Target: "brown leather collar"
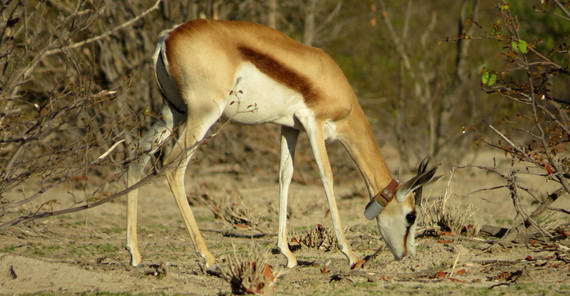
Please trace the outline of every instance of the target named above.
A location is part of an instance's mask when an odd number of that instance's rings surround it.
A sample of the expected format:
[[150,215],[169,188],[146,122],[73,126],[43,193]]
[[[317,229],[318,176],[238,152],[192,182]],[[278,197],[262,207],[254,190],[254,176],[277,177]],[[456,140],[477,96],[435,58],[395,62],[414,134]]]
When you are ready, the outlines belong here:
[[397,189],[398,189],[399,185],[398,181],[394,179],[392,179],[390,183],[373,198],[373,200],[377,200],[379,204],[383,205],[382,204],[379,199],[380,198],[384,201],[383,206],[385,206],[395,197]]

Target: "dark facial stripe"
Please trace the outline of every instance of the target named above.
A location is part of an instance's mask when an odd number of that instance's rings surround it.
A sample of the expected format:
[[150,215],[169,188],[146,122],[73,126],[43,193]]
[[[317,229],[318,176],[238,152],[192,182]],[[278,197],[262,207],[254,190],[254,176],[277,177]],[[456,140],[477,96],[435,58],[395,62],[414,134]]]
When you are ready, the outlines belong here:
[[406,230],[406,232],[404,238],[404,251],[403,256],[407,256],[408,250],[407,244],[408,238],[408,237],[410,230],[411,227],[407,227]]
[[315,97],[316,92],[310,83],[308,78],[283,64],[281,62],[266,54],[245,46],[239,46],[238,50],[243,59],[250,62],[263,73],[274,79],[276,81],[302,94],[305,102],[309,102]]

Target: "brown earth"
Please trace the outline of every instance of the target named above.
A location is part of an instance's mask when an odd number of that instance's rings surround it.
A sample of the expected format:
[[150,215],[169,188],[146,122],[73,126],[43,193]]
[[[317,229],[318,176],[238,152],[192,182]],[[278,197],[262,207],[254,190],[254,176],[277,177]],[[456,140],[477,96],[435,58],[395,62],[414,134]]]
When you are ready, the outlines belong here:
[[[285,257],[271,252],[276,246],[278,194],[276,176],[261,173],[254,176],[231,173],[217,173],[215,167],[206,169],[193,167],[189,172],[186,183],[189,197],[193,202],[193,210],[210,250],[223,267],[226,258],[235,253],[246,253],[252,249],[269,251],[268,261],[277,278],[273,286],[277,294],[346,294],[350,295],[387,294],[456,294],[458,290],[470,294],[570,294],[570,239],[555,234],[557,240],[543,243],[540,236],[522,243],[489,248],[494,239],[480,235],[473,237],[449,234],[423,226],[418,227],[418,254],[396,262],[386,248],[361,268],[351,270],[342,254],[336,249],[328,251],[301,246],[295,253],[302,265],[292,269],[285,268]],[[201,269],[202,260],[196,255],[191,241],[163,178],[158,178],[140,191],[139,238],[144,266],[137,268],[128,265],[129,255],[124,249],[126,207],[124,198],[90,210],[16,226],[0,234],[0,294],[10,295],[39,293],[58,294],[103,292],[129,294],[175,294],[214,295],[231,293],[230,284],[220,277],[206,274]],[[488,224],[510,227],[516,215],[508,193],[505,189],[466,194],[475,190],[505,184],[494,175],[475,169],[457,169],[451,177],[449,166],[444,165],[441,171],[447,176],[424,192],[427,206],[448,189],[450,196],[448,205],[457,205],[461,214],[471,203],[477,212],[469,222],[478,225]],[[335,186],[338,204],[346,233],[354,251],[361,257],[372,254],[383,245],[374,222],[366,220],[362,214],[366,200],[362,180],[342,180]],[[307,230],[319,224],[330,227],[324,192],[319,184],[292,184],[289,225],[294,237],[299,237]],[[204,199],[221,207],[230,204],[243,204],[250,210],[247,215],[254,227],[243,228],[249,221],[238,222],[236,226],[216,217]],[[507,166],[508,162],[491,153],[485,153],[469,160],[489,165]],[[533,192],[544,192],[545,186],[553,186],[533,177],[520,177],[526,187]],[[259,238],[225,237],[225,230],[243,234],[262,233],[267,234]],[[567,230],[570,226],[568,215],[560,215],[553,220]],[[565,196],[555,203],[552,207],[569,209],[569,198]],[[69,189],[62,188],[48,193],[48,199],[67,194]],[[398,159],[385,152],[390,167],[396,168]],[[526,201],[525,206],[529,211],[533,205]]]

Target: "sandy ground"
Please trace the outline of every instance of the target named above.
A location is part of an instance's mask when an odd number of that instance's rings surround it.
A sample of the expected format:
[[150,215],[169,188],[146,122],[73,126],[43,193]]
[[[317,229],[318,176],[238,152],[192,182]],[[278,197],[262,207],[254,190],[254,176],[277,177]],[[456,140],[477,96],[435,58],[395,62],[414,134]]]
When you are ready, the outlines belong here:
[[[244,254],[254,249],[268,252],[268,262],[277,277],[272,288],[276,294],[330,294],[367,295],[372,293],[387,294],[456,294],[458,288],[470,294],[570,294],[570,239],[554,234],[557,240],[544,243],[540,238],[522,243],[489,248],[494,238],[480,236],[470,237],[429,230],[427,226],[419,226],[417,234],[418,254],[396,262],[386,248],[361,268],[351,269],[343,255],[336,248],[329,251],[302,246],[294,251],[301,265],[292,269],[285,268],[285,257],[273,252],[276,245],[278,194],[277,177],[264,173],[252,176],[228,173],[202,173],[196,168],[187,175],[187,192],[195,215],[210,249],[222,267],[233,253]],[[108,292],[113,293],[215,295],[231,293],[230,284],[221,277],[205,274],[201,268],[202,260],[197,256],[164,179],[159,177],[140,191],[139,242],[144,263],[143,267],[130,267],[128,254],[124,249],[126,206],[124,198],[87,211],[18,225],[0,234],[0,294],[13,295],[35,293],[59,294]],[[464,215],[468,206],[472,205],[476,212],[468,222],[477,225],[511,226],[516,215],[507,191],[498,190],[469,193],[482,188],[504,185],[504,181],[489,173],[473,169],[452,169],[444,164],[441,171],[446,177],[425,191],[427,207],[447,191],[449,207],[456,206],[459,215]],[[346,233],[354,251],[361,257],[372,254],[383,245],[374,222],[366,220],[361,213],[366,202],[364,185],[360,179],[342,179],[335,188],[343,224],[347,227]],[[330,225],[324,193],[320,184],[293,184],[291,189],[289,227],[293,237],[300,238],[308,230],[321,223],[326,229]],[[216,219],[208,203],[215,203],[221,208],[229,204],[246,206],[253,226],[233,225],[222,219]],[[528,177],[520,177],[528,189],[537,192],[554,185]],[[261,238],[224,237],[224,230],[239,233],[265,233]],[[472,158],[476,163],[493,164],[493,154],[485,154]],[[569,215],[554,217],[555,222],[569,229]],[[555,203],[553,207],[569,209],[569,198],[565,197]],[[67,194],[66,188],[49,192],[49,197]],[[509,163],[496,157],[494,161],[499,166]],[[525,201],[525,207],[530,210],[534,205]],[[389,161],[390,168],[398,164]]]

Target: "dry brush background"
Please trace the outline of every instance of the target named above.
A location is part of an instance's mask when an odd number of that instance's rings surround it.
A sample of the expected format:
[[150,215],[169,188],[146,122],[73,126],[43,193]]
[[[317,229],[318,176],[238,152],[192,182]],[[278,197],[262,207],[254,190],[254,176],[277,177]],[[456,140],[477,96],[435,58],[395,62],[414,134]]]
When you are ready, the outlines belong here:
[[[150,61],[160,31],[196,17],[249,20],[275,27],[301,42],[326,49],[341,66],[358,95],[394,175],[403,177],[411,173],[418,161],[428,154],[443,165],[450,183],[440,186],[431,203],[424,204],[423,231],[478,234],[468,229],[473,220],[498,227],[484,229],[490,235],[503,237],[492,246],[537,241],[536,232],[546,247],[555,243],[567,247],[569,157],[568,35],[570,31],[569,1],[339,1],[335,0],[287,1],[210,1],[2,0],[0,4],[0,189],[0,235],[12,238],[14,229],[38,227],[36,219],[83,210],[117,200],[125,190],[122,177],[125,167],[139,152],[133,144],[156,118],[161,102]],[[262,224],[264,215],[254,215],[260,208],[248,209],[239,190],[217,183],[217,193],[209,198],[205,187],[223,173],[238,181],[263,184],[276,182],[279,156],[279,135],[275,126],[218,126],[224,131],[203,146],[191,168],[197,175],[212,176],[189,192],[189,201],[211,212],[216,206],[231,228],[257,218],[249,228]],[[493,182],[473,182],[457,196],[485,199],[490,195],[501,196],[512,214],[505,221],[473,219],[486,209],[450,200],[453,182],[467,182],[464,176],[492,176]],[[344,196],[366,199],[357,172],[340,145],[330,144],[329,149],[337,183]],[[318,188],[319,180],[304,137],[300,138],[294,182]],[[155,156],[146,183],[162,173],[162,153]],[[562,268],[562,279],[568,279],[568,265]],[[7,238],[3,253],[14,247]],[[569,251],[558,250],[562,262]],[[351,277],[346,273],[337,273],[339,280]],[[234,212],[224,212],[228,203]],[[512,229],[506,236],[501,227]],[[479,159],[485,165],[472,165]],[[490,149],[505,157],[501,160]],[[369,228],[368,235],[378,236]]]

